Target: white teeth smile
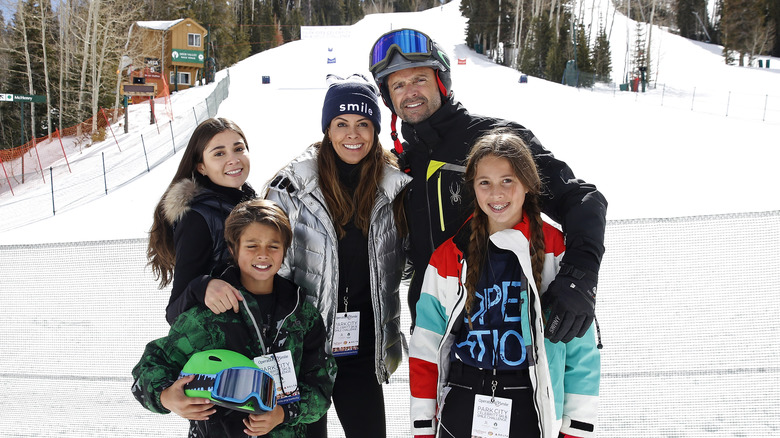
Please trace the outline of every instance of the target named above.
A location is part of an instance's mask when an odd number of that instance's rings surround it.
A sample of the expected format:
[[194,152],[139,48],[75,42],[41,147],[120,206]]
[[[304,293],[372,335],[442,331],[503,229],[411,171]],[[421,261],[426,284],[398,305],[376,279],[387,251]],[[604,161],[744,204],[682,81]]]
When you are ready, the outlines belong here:
[[342,145],[347,149],[354,150],[360,149],[363,145],[364,144],[359,144],[351,145],[346,144]]
[[243,169],[238,169],[234,170],[225,172],[225,174],[230,175],[235,175],[241,173]]
[[497,205],[492,203],[491,208],[494,210],[500,211],[506,208],[509,204],[510,203],[506,203],[504,204]]
[[270,268],[271,265],[251,265],[255,268],[263,270]]
[[417,102],[419,103],[411,104],[407,105],[407,108],[415,108],[422,105],[422,103],[421,102]]

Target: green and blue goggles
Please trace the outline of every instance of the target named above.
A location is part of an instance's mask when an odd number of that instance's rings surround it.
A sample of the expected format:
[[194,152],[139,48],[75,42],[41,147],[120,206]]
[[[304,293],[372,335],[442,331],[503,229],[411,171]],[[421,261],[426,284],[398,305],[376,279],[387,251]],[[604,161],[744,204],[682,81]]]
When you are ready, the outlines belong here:
[[[273,377],[268,373],[257,368],[243,367],[233,367],[225,369],[214,374],[196,374],[196,379],[184,386],[185,394],[191,397],[204,397],[212,400],[215,404],[232,409],[255,413],[271,411],[276,405],[276,387]],[[192,374],[182,372],[179,377],[184,377]]]
[[411,29],[400,29],[381,36],[375,43],[371,51],[370,67],[370,71],[375,74],[385,69],[392,58],[392,55],[397,52],[410,61],[423,61],[432,57],[434,48],[431,39],[425,34],[419,31]]

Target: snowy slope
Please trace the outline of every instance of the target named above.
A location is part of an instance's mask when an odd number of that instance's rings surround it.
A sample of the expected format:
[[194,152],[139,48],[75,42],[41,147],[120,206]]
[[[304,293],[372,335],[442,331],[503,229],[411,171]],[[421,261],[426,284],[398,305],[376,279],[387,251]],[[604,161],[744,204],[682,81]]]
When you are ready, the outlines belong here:
[[[468,49],[464,43],[465,19],[460,15],[458,1],[420,13],[371,14],[352,27],[350,38],[295,41],[251,57],[219,73],[218,78],[231,75],[230,94],[217,115],[234,119],[247,133],[253,158],[250,181],[257,189],[291,158],[322,137],[319,124],[326,74],[367,73],[367,52],[378,35],[393,28],[413,27],[426,31],[449,51],[453,62],[453,87],[456,97],[471,111],[515,120],[532,129],[546,147],[571,165],[577,176],[596,184],[609,199],[608,219],[668,217],[780,209],[780,198],[768,195],[780,186],[774,174],[780,151],[777,147],[780,130],[780,59],[773,60],[772,69],[742,68],[723,65],[719,47],[686,40],[657,28],[653,30],[653,58],[658,64],[658,87],[642,94],[617,92],[602,85],[593,90],[580,90],[533,78],[526,84],[517,83],[521,72],[498,65]],[[173,175],[178,159],[171,159],[149,173],[96,201],[0,234],[1,243],[23,243],[144,237],[151,223],[151,211]],[[626,41],[631,41],[635,25],[613,9],[607,0],[599,0],[583,4],[584,10],[596,6],[595,20],[602,11],[612,17],[613,81],[621,76]],[[5,190],[0,195],[0,218],[4,210],[19,215],[10,206],[33,192],[50,209],[45,186],[36,180],[15,188],[15,197]],[[208,86],[176,93],[172,98],[174,114],[186,113],[207,94]],[[143,126],[149,110],[141,105],[131,107],[135,127]],[[389,111],[384,107],[382,141],[389,148]],[[116,145],[108,142],[91,147],[91,153],[116,149]],[[122,146],[123,154],[141,146],[136,143]],[[102,218],[122,216],[122,226]],[[466,58],[466,65],[457,65],[456,58]],[[269,76],[270,84],[262,84],[262,76]],[[327,64],[329,56],[338,59],[335,64]]]

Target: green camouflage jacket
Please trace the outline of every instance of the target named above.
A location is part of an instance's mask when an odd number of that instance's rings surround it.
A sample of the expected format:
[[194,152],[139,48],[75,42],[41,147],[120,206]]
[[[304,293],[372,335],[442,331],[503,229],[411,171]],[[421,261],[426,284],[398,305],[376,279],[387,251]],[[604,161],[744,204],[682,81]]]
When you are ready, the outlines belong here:
[[[160,403],[160,393],[175,381],[184,365],[193,353],[211,349],[228,349],[252,358],[268,353],[291,350],[300,391],[300,401],[283,405],[285,421],[265,436],[274,438],[305,437],[306,424],[314,422],[327,413],[336,372],[335,361],[325,348],[326,335],[321,317],[316,308],[305,300],[305,292],[293,283],[277,275],[274,280],[274,292],[277,296],[273,320],[263,340],[267,350],[263,353],[253,321],[242,304],[239,314],[229,311],[218,315],[201,305],[189,309],[176,319],[168,335],[147,344],[143,357],[131,372],[135,380],[132,391],[137,400],[146,408],[155,413],[169,413]],[[216,406],[217,412],[206,421],[190,421],[189,437],[244,437],[242,420],[249,414]],[[240,288],[257,323],[262,326],[265,322],[254,296]],[[237,269],[231,267],[222,278],[239,287]]]

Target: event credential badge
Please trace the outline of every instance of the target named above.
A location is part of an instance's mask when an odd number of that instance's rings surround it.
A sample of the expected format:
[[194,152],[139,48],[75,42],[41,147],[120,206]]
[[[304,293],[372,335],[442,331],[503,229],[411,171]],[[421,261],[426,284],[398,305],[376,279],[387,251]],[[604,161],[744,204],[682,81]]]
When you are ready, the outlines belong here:
[[350,312],[341,312],[336,315],[332,348],[332,354],[336,357],[341,356],[356,355],[358,352],[359,336],[359,328],[360,312],[356,311]]
[[509,438],[512,400],[507,398],[484,396],[486,395],[476,395],[473,414],[471,438]]
[[272,353],[254,358],[254,362],[258,367],[272,376],[276,384],[277,404],[283,405],[300,400],[300,391],[297,384],[297,379],[291,353],[288,349],[277,353]]

